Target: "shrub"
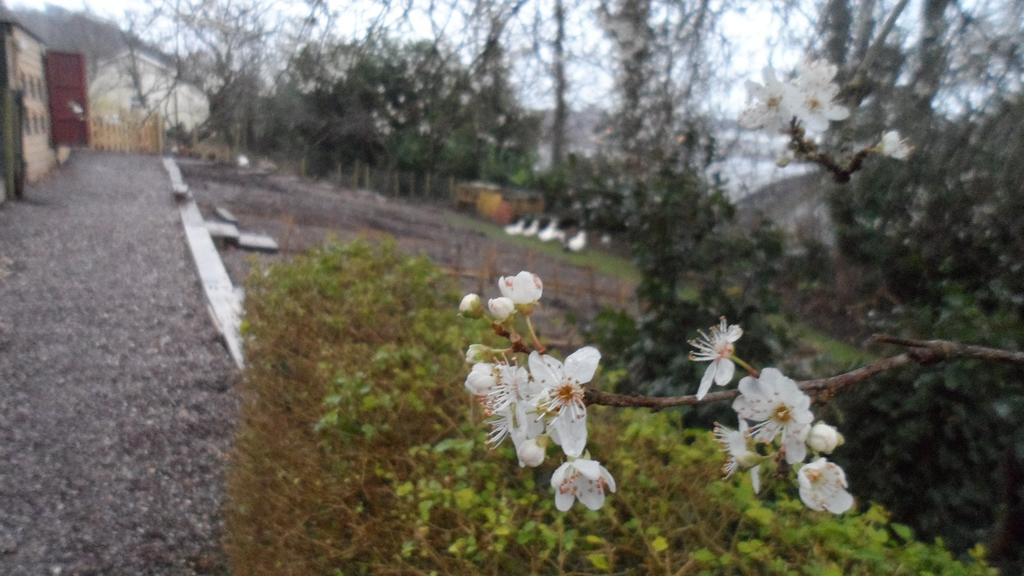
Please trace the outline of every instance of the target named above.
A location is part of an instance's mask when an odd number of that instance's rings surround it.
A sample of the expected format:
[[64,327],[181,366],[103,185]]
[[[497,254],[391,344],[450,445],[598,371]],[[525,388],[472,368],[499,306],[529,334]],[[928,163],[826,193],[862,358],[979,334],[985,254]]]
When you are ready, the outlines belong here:
[[755,499],[746,481],[719,481],[721,457],[709,432],[678,429],[672,414],[594,408],[590,445],[596,444],[621,487],[601,511],[556,512],[548,483],[556,459],[536,470],[519,469],[508,445],[489,451],[481,415],[463,389],[465,344],[483,339],[479,325],[454,318],[457,297],[439,271],[424,260],[399,256],[392,245],[331,246],[252,276],[248,289],[246,323],[249,366],[242,386],[244,407],[229,474],[226,541],[234,574],[327,574],[666,573],[869,574],[884,573],[988,574],[979,548],[976,561],[961,565],[941,545],[916,542],[907,527],[889,523],[886,511],[876,506],[860,506],[865,512],[836,517],[810,512],[782,491],[770,498]]

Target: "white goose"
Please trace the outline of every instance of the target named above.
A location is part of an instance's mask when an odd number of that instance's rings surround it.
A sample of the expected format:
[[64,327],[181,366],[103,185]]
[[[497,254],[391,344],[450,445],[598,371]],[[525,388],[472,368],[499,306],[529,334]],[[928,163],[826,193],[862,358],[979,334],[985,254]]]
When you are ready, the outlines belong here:
[[580,229],[577,234],[570,238],[566,244],[567,249],[572,252],[579,252],[586,248],[587,244],[587,239],[586,230]]
[[509,225],[505,226],[504,230],[506,234],[513,236],[518,236],[523,234],[525,225],[525,220],[522,218],[518,218],[515,222]]
[[526,228],[522,231],[522,235],[528,237],[532,237],[538,234],[539,227],[540,223],[538,218],[534,218]]
[[557,219],[552,219],[546,228],[538,233],[537,237],[542,241],[546,242],[554,240],[559,240],[564,242],[565,237],[565,233],[557,227],[559,223]]

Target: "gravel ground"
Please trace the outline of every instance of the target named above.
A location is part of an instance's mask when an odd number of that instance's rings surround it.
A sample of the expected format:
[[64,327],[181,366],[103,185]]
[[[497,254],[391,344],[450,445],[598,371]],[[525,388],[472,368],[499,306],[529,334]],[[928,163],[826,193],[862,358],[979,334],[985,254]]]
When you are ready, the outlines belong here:
[[223,467],[233,428],[236,400],[231,391],[232,367],[207,314],[166,176],[158,157],[76,152],[70,162],[37,186],[28,189],[27,199],[0,207],[0,535],[0,574],[225,574],[220,544]]

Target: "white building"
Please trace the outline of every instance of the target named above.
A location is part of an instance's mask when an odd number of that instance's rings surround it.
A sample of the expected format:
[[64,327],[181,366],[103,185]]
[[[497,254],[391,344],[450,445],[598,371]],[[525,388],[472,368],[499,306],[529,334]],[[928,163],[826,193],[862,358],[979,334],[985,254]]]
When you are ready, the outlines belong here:
[[126,50],[114,57],[99,63],[89,85],[91,114],[102,116],[115,116],[130,111],[145,113],[159,112],[167,128],[180,125],[190,131],[205,121],[209,115],[209,106],[205,94],[197,86],[180,79],[173,62],[163,55],[143,48]]

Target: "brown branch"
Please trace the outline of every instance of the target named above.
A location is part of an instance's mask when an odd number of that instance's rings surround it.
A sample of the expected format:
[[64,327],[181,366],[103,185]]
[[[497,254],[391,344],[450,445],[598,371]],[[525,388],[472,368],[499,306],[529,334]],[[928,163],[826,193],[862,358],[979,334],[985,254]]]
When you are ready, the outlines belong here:
[[820,165],[832,174],[834,179],[838,183],[845,183],[850,181],[852,174],[859,170],[867,156],[871,153],[871,148],[866,148],[858,151],[850,160],[846,167],[840,164],[827,153],[820,151],[815,143],[806,137],[806,132],[794,117],[790,129],[790,148],[797,158]]
[[[1024,366],[1024,352],[979,346],[944,340],[916,340],[876,334],[869,339],[869,343],[891,344],[911,348],[907,352],[884,358],[852,371],[826,378],[798,381],[799,388],[823,401],[829,399],[842,390],[871,378],[880,373],[913,364],[926,365],[957,359],[976,359]],[[740,395],[737,389],[709,393],[700,401],[693,395],[666,397],[657,397],[619,394],[587,388],[585,402],[590,405],[660,409],[678,406],[692,406],[730,400]]]

